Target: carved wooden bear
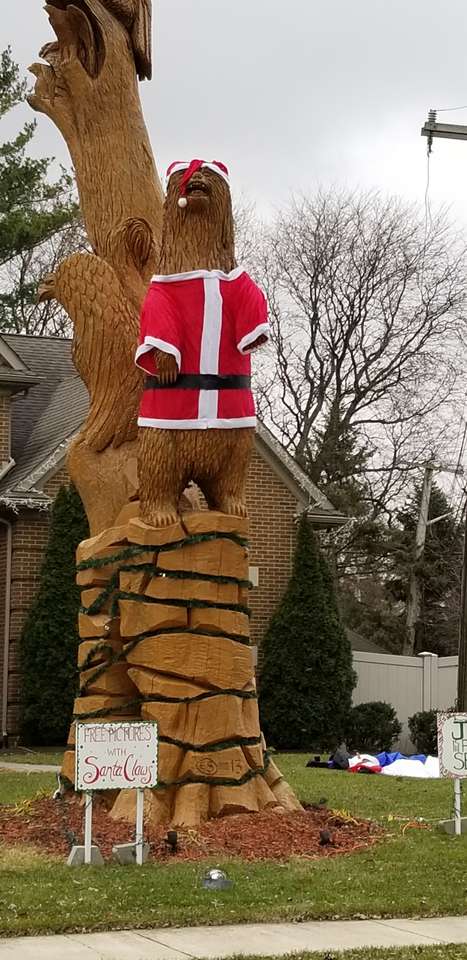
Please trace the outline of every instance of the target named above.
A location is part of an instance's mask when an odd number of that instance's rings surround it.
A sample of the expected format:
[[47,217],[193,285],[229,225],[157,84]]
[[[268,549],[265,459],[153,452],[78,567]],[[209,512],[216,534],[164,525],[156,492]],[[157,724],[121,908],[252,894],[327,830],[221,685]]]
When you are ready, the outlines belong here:
[[140,441],[139,480],[142,519],[152,526],[162,526],[176,522],[179,499],[191,480],[200,486],[210,508],[236,516],[246,516],[245,487],[254,438],[255,408],[251,387],[251,351],[268,339],[267,307],[264,295],[235,260],[233,215],[227,168],[217,162],[195,161],[170,166],[158,274],[153,279],[142,309],[140,336],[135,362],[147,373],[139,414]]

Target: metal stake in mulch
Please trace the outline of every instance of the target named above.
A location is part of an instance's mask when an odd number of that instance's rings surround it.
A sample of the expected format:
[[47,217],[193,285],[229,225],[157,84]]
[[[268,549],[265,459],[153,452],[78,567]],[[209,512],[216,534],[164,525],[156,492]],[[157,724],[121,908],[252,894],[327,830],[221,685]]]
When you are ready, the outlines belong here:
[[441,821],[440,826],[448,833],[457,836],[467,832],[467,817],[463,818],[461,810],[462,798],[461,784],[463,779],[467,778],[467,713],[442,712],[438,714],[438,747],[441,776],[452,779],[454,786],[454,815],[453,819]]

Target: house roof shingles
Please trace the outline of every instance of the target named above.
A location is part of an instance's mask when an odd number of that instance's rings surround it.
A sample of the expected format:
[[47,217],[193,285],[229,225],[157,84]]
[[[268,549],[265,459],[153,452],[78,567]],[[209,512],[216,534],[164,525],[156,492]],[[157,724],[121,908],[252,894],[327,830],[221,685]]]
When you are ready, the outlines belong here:
[[26,499],[48,503],[49,498],[34,486],[35,472],[49,461],[57,452],[64,454],[66,442],[78,431],[86,415],[88,407],[88,394],[72,363],[70,340],[16,335],[3,335],[2,339],[13,349],[32,374],[42,378],[24,394],[20,394],[12,399],[12,456],[16,464],[0,482],[0,500],[16,502]]

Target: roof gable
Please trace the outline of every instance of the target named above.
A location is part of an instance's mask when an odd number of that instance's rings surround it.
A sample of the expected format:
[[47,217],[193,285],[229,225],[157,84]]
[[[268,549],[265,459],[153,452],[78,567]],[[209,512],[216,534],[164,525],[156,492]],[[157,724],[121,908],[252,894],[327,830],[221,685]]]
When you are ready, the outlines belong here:
[[31,376],[32,382],[23,386],[27,391],[13,398],[12,411],[12,455],[16,464],[0,483],[0,499],[16,502],[23,500],[26,492],[48,503],[48,498],[36,488],[50,468],[51,462],[57,460],[59,449],[63,461],[68,441],[77,433],[87,413],[88,401],[86,389],[77,375],[72,361],[70,340],[9,334],[2,337],[5,346]]
[[19,355],[7,341],[4,336],[0,336],[0,368],[6,367],[12,370],[19,371],[27,371],[28,367],[24,362]]
[[43,377],[31,371],[20,355],[8,342],[6,336],[0,336],[0,387],[8,389],[10,393],[14,394],[37,384]]

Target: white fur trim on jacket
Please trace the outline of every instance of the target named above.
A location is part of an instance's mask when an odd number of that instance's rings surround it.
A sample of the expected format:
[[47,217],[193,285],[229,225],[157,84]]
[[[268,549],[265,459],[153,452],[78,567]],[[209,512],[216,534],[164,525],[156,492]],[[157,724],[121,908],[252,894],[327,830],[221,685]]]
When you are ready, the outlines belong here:
[[268,323],[264,323],[259,325],[252,331],[243,337],[241,341],[236,345],[241,354],[245,354],[249,352],[253,349],[253,345],[258,338],[264,335],[268,341],[270,330]]
[[181,354],[178,348],[171,344],[163,340],[149,336],[146,336],[144,342],[138,346],[135,357],[135,364],[142,369],[144,368],[138,361],[142,355],[149,352],[154,349],[158,349],[175,357],[179,371],[181,366]]
[[222,419],[216,418],[208,419],[186,420],[166,420],[141,417],[138,418],[138,426],[143,427],[149,427],[161,429],[182,430],[184,429],[193,430],[243,428],[256,428],[256,416],[233,419]]

